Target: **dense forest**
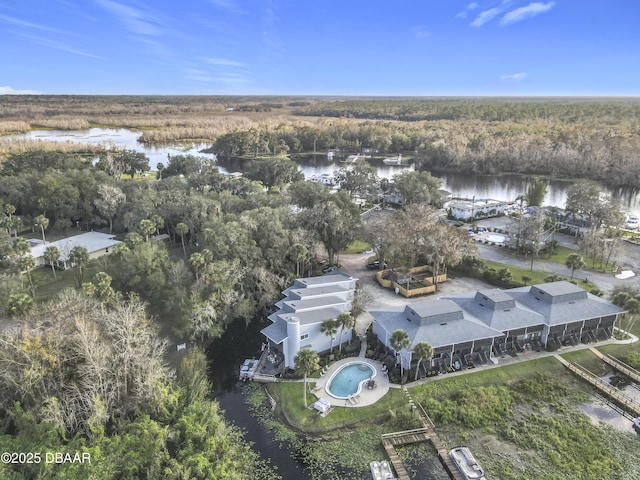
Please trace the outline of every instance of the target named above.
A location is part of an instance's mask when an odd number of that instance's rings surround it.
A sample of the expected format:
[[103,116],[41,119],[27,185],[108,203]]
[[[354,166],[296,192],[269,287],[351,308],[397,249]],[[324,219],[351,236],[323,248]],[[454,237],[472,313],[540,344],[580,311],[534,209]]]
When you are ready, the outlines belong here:
[[[201,352],[233,322],[261,321],[294,275],[310,272],[318,240],[333,254],[351,243],[359,223],[358,209],[351,203],[348,193],[333,195],[326,186],[307,184],[294,175],[285,182],[297,180],[288,194],[268,193],[263,186],[273,177],[268,164],[255,166],[252,173],[259,181],[247,178],[229,179],[203,158],[174,156],[164,169],[162,181],[134,176],[148,168],[134,152],[115,152],[94,162],[71,153],[34,152],[9,156],[0,169],[0,315],[3,327],[0,333],[0,442],[5,450],[84,451],[101,461],[99,470],[76,464],[54,469],[45,465],[0,465],[3,478],[139,478],[148,474],[155,478],[279,478],[250,451],[239,432],[224,423],[216,404],[210,400],[206,358]],[[53,265],[60,251],[48,257],[46,268],[35,269],[25,237],[51,240],[94,229],[110,230],[122,240],[110,256],[91,261],[73,249],[69,257],[75,268],[57,272]],[[188,355],[168,355],[166,336],[189,343]],[[159,233],[170,235],[169,243],[152,239]],[[294,162],[283,160],[291,173],[297,172]],[[307,205],[295,214],[290,205]],[[306,204],[315,197],[317,205]]]
[[[366,147],[377,148],[381,155],[401,153],[411,155],[422,169],[484,174],[516,173],[596,180],[614,186],[640,188],[640,102],[636,99],[612,98],[453,98],[449,99],[281,97],[138,97],[6,96],[0,99],[0,134],[20,133],[36,128],[55,128],[70,129],[103,126],[136,128],[142,131],[140,141],[147,143],[210,142],[214,153],[230,155],[285,155],[304,152],[324,152],[332,148],[355,153]],[[0,152],[7,154],[54,147],[37,142],[12,140],[0,137]],[[96,147],[64,146],[75,151],[94,152]]]
[[[398,266],[412,266],[425,259],[444,269],[475,253],[468,233],[441,223],[429,205],[438,205],[440,182],[426,171],[404,172],[390,181],[377,179],[374,168],[363,162],[340,170],[341,192],[333,193],[326,186],[303,181],[290,154],[334,149],[358,153],[365,145],[385,152],[409,154],[423,167],[485,173],[512,172],[587,177],[634,187],[639,184],[637,103],[618,100],[549,101],[452,99],[448,100],[213,97],[0,97],[0,132],[7,134],[42,128],[76,129],[91,126],[125,126],[142,130],[144,142],[209,141],[215,153],[246,156],[247,167],[241,179],[221,174],[211,159],[175,154],[152,176],[142,176],[152,167],[141,153],[94,147],[44,144],[36,140],[20,142],[0,137],[0,387],[0,443],[5,451],[50,451],[90,453],[92,464],[1,464],[2,478],[174,478],[275,479],[280,477],[253,453],[238,430],[225,423],[216,403],[211,400],[205,348],[233,324],[239,326],[263,321],[292,278],[318,272],[318,250],[325,250],[330,264],[356,238],[369,240],[379,258]],[[83,251],[72,252],[70,271],[55,270],[56,251],[47,252],[45,268],[34,269],[27,239],[53,240],[93,229],[114,234],[121,241],[109,256],[91,261]],[[353,197],[393,189],[402,194],[407,206],[387,222],[363,224]],[[188,341],[189,349],[180,356],[167,348],[179,341]],[[354,119],[340,113],[344,105],[351,105]],[[588,205],[598,195],[583,187]]]

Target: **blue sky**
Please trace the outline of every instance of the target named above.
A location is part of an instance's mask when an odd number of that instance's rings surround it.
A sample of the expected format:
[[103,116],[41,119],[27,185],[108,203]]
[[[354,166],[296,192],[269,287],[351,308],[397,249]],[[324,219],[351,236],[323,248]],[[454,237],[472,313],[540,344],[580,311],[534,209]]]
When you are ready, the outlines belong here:
[[636,0],[479,0],[474,2],[453,0],[316,0],[0,0],[0,93],[103,94],[162,94],[435,95],[640,95],[640,2]]

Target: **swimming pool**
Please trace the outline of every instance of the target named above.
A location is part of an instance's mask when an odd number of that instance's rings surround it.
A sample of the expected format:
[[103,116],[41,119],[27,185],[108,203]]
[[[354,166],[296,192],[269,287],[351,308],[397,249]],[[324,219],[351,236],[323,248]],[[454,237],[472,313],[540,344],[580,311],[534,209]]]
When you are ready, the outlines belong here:
[[497,234],[490,234],[487,238],[487,239],[489,242],[498,243],[504,243],[506,239],[507,238],[503,235]]
[[350,396],[361,392],[363,382],[375,377],[377,373],[375,368],[367,363],[361,362],[351,362],[344,365],[334,372],[327,383],[326,392],[332,396],[339,399],[346,399]]

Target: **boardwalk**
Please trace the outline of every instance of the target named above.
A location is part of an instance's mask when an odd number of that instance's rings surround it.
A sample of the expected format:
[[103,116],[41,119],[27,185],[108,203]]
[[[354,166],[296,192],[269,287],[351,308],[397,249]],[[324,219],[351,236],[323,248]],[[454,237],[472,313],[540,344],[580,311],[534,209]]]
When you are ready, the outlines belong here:
[[589,383],[598,390],[606,395],[621,407],[635,416],[640,416],[640,404],[633,399],[616,388],[610,385],[586,369],[577,364],[569,362],[557,354],[556,357],[563,365]]
[[634,381],[635,383],[640,384],[640,372],[633,368],[627,365],[611,355],[605,354],[594,348],[590,348],[591,351],[603,361],[614,368],[622,373]]

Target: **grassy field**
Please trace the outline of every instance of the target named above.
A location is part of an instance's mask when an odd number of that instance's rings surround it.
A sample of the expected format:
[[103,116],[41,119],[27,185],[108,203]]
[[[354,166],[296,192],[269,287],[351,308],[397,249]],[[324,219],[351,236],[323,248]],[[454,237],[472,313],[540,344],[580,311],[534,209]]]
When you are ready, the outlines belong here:
[[[487,472],[488,478],[528,480],[535,479],[636,479],[632,460],[639,452],[635,435],[617,431],[607,425],[593,425],[587,416],[577,410],[577,406],[591,401],[592,388],[572,374],[553,357],[544,357],[489,370],[478,370],[466,375],[439,377],[433,381],[409,389],[413,399],[423,405],[435,424],[440,437],[449,446],[464,444],[470,446]],[[336,446],[347,452],[362,451],[359,468],[356,458],[348,457],[343,466],[353,474],[381,451],[380,433],[419,427],[418,419],[409,415],[406,399],[400,390],[393,389],[379,402],[369,407],[347,409],[338,407],[324,418],[303,407],[302,383],[284,383],[268,385],[269,393],[275,398],[279,410],[296,430],[305,433],[304,457],[308,459],[334,458]],[[598,375],[607,374],[607,368],[589,349],[561,354],[569,361],[579,363]],[[356,476],[343,475],[343,478],[364,478]],[[640,346],[623,346],[637,350]],[[342,461],[338,455],[334,461]],[[333,478],[318,476],[312,478]]]
[[346,249],[341,251],[340,253],[350,254],[357,253],[361,253],[370,249],[371,249],[371,245],[365,241],[359,240],[354,240]]
[[[511,273],[514,281],[522,283],[524,286],[523,275],[531,279],[527,283],[528,285],[545,283],[545,278],[554,274],[551,272],[547,272],[536,270],[536,265],[534,261],[534,270],[505,264],[488,260],[482,260],[488,268],[493,268],[497,270],[500,270],[506,267]],[[587,282],[574,278],[574,281],[582,288],[588,291],[598,287],[597,285],[591,282]],[[565,280],[570,281],[570,276],[560,276]]]

